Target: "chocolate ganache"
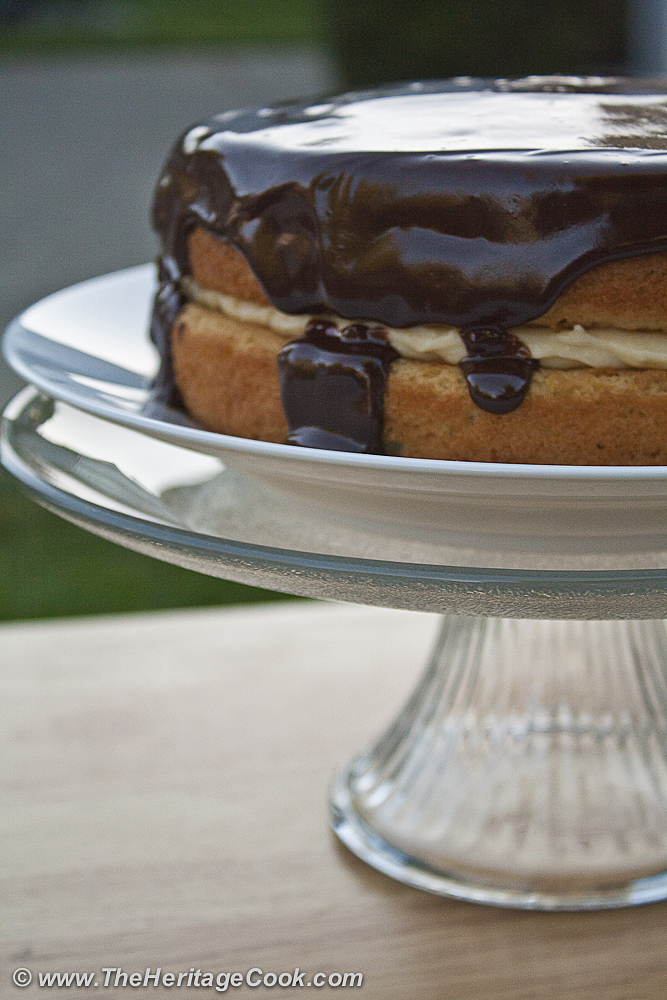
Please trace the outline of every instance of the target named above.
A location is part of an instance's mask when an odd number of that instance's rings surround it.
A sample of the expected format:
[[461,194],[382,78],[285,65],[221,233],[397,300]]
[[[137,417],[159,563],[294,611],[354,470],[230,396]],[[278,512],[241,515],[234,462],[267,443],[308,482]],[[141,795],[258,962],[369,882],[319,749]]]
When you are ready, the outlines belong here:
[[337,450],[382,453],[383,391],[390,363],[399,356],[379,331],[375,331],[364,323],[352,324],[339,331],[334,323],[324,320],[311,320],[304,336],[283,348],[278,357],[283,407],[290,427],[287,443]]
[[[335,315],[357,321],[341,333],[325,321],[312,323],[303,338],[280,352],[282,395],[293,443],[381,452],[382,385],[394,355],[377,324],[406,327],[424,323],[458,326],[468,355],[460,364],[474,402],[493,413],[507,413],[522,402],[537,364],[509,329],[540,317],[576,277],[604,261],[667,249],[667,85],[658,81],[554,77],[508,81],[459,80],[411,85],[222,114],[189,129],[173,148],[157,187],[152,218],[163,250],[151,333],[164,360],[157,387],[168,395],[173,385],[169,357],[169,331],[182,302],[179,279],[189,271],[187,236],[197,225],[233,244],[247,260],[270,302],[285,313]],[[344,413],[343,399],[355,398],[363,413],[356,422]],[[365,331],[358,321],[370,321],[374,329]]]

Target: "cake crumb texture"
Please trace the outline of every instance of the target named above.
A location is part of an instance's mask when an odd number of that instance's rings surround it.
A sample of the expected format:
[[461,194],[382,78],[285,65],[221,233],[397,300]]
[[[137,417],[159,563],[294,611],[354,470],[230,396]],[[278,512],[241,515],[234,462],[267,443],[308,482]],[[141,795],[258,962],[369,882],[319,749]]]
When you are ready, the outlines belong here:
[[194,229],[188,236],[188,249],[191,275],[197,283],[208,289],[266,306],[270,304],[259,285],[256,278],[245,259],[238,249],[231,244],[212,234],[200,226]]
[[268,328],[248,323],[243,323],[193,304],[187,304],[177,318],[172,331],[172,353],[175,377],[187,410],[203,428],[217,432],[275,442],[284,442],[289,430],[282,408],[276,355],[285,342]]

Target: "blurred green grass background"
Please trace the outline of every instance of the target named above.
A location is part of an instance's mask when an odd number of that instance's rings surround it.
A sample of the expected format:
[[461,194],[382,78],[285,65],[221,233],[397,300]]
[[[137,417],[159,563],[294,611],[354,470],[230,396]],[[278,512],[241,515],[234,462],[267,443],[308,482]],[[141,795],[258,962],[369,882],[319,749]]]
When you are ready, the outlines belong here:
[[18,485],[4,469],[0,472],[0,621],[130,612],[140,610],[231,604],[284,599],[284,595],[209,577],[143,556],[106,541],[75,526],[47,511],[25,496]]
[[0,53],[42,52],[47,53],[80,51],[92,48],[131,49],[204,46],[208,47],[268,44],[297,44],[318,41],[321,37],[320,6],[317,0],[216,0],[91,0],[80,2],[69,0],[50,0],[49,4],[35,4],[20,18],[8,18],[0,35]]

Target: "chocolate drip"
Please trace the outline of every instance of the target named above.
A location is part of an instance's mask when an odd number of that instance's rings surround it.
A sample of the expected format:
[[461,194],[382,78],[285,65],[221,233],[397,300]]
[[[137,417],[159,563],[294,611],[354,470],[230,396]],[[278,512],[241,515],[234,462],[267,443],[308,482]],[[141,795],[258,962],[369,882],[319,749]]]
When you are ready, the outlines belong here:
[[474,328],[460,331],[468,354],[458,365],[465,375],[470,395],[474,403],[482,409],[497,415],[508,413],[517,408],[523,401],[530,386],[533,375],[540,363],[531,357],[527,347],[514,335],[498,327]]
[[303,337],[285,346],[279,353],[278,362],[283,407],[290,427],[287,443],[303,446],[355,452],[382,454],[383,405],[384,389],[390,365],[399,355],[382,335],[382,331],[362,324],[352,324],[341,330],[328,320],[316,319],[309,324]]
[[153,384],[151,394],[154,401],[170,407],[183,408],[182,398],[174,379],[170,342],[171,330],[178,314],[185,303],[185,299],[178,285],[179,270],[173,258],[164,256],[158,260],[158,290],[154,300],[150,326],[150,336],[157,349],[161,359],[161,366]]

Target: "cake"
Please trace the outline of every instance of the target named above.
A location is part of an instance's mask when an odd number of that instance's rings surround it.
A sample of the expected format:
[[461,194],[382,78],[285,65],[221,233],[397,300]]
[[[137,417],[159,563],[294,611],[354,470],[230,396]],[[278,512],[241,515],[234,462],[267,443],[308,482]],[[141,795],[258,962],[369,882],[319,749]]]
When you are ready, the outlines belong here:
[[200,426],[216,432],[308,447],[463,461],[589,465],[667,465],[667,84],[649,81],[554,77],[507,81],[457,80],[404,86],[222,114],[188,129],[171,151],[157,187],[152,216],[162,246],[151,330],[163,361],[154,392],[164,401],[183,407]]

